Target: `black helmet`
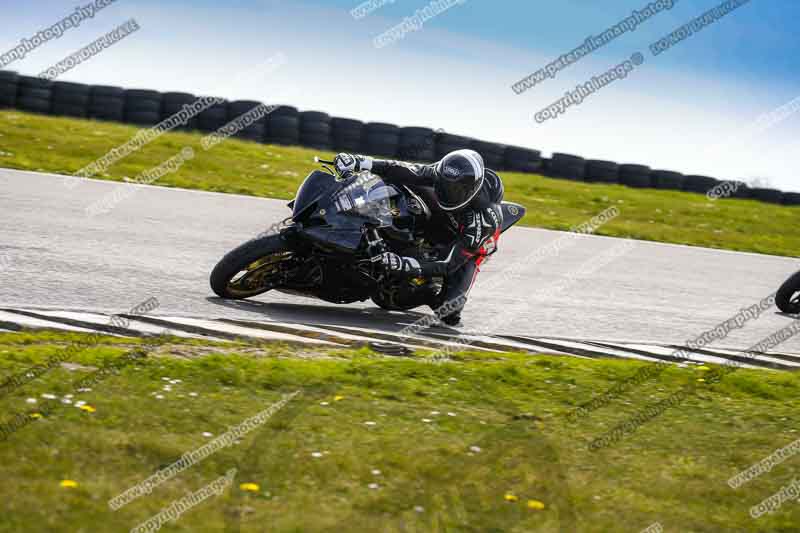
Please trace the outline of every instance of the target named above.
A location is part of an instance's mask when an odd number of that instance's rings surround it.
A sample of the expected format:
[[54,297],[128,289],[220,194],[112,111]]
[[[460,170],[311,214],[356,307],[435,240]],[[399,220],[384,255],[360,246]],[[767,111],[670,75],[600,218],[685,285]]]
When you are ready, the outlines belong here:
[[477,152],[467,149],[463,149],[449,153],[435,166],[436,176],[434,189],[440,207],[445,210],[455,210],[465,206],[474,198],[483,185],[485,170],[483,159]]

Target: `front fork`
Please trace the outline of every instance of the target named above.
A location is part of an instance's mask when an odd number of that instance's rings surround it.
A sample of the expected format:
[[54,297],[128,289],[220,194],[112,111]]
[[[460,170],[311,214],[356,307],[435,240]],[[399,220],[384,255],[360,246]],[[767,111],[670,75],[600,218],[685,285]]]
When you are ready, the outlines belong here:
[[[373,279],[380,283],[384,281],[386,276],[382,262],[382,254],[389,251],[389,247],[375,228],[364,228],[363,232],[367,243],[367,252],[372,268]],[[426,284],[429,280],[420,276],[408,280],[408,284],[414,287],[418,288]]]
[[388,247],[383,239],[375,228],[364,228],[363,231],[367,244],[367,254],[369,255],[370,261],[373,267],[373,272],[380,276],[383,274],[382,267],[377,264],[382,261],[382,254],[388,251]]

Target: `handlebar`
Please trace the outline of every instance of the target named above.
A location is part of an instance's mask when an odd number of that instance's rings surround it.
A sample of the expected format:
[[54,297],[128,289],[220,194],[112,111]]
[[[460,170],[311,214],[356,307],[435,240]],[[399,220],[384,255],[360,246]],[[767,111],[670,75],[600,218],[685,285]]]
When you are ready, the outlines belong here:
[[324,168],[338,181],[343,180],[346,176],[341,174],[335,168],[335,161],[329,161],[321,159],[317,156],[315,156],[314,159],[315,162],[323,165]]

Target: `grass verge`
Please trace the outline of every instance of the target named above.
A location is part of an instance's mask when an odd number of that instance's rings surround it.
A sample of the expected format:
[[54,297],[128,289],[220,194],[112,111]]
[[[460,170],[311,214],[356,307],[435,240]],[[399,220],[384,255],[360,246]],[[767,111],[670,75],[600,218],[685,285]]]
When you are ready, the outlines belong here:
[[[800,215],[800,207],[777,206],[749,200],[710,201],[704,195],[558,180],[532,174],[503,172],[507,199],[525,205],[529,210],[521,224],[565,231],[611,206],[618,206],[622,215],[599,229],[598,234],[647,240],[796,257],[800,248],[800,234],[791,231]],[[206,153],[200,146],[201,135],[193,133],[169,133],[116,164],[98,178],[121,181],[157,166],[176,154],[185,146],[194,146],[197,157],[156,183],[161,185],[284,199],[291,199],[303,178],[318,165],[313,164],[313,155],[329,157],[333,154],[295,147],[279,147],[230,139]],[[135,127],[94,121],[33,115],[14,111],[0,111],[0,167],[65,174],[72,174],[130,139],[138,131]]]
[[[69,363],[2,397],[4,424],[17,412],[34,413],[47,393],[70,402],[10,435],[0,446],[4,477],[0,492],[4,507],[0,531],[128,530],[236,467],[238,472],[232,487],[187,511],[163,531],[538,531],[631,532],[659,521],[667,532],[796,531],[800,509],[795,501],[754,522],[747,511],[791,481],[796,457],[734,491],[726,480],[796,438],[800,379],[796,374],[741,370],[668,412],[613,447],[594,453],[587,451],[588,442],[635,412],[642,403],[658,400],[703,373],[698,368],[670,368],[656,381],[644,384],[627,398],[572,425],[564,420],[566,412],[640,367],[631,361],[594,361],[545,355],[462,353],[446,364],[432,364],[418,358],[390,358],[364,350],[311,348],[278,344],[222,345],[171,339],[145,358],[132,362],[88,391],[77,392],[69,384],[136,348],[141,341],[108,337]],[[261,427],[117,511],[110,511],[106,501],[191,451],[234,426],[297,389],[302,392]],[[30,367],[83,336],[69,333],[0,334],[0,380]],[[76,409],[77,401],[85,401],[91,410]],[[78,486],[61,487],[63,480],[73,480]]]

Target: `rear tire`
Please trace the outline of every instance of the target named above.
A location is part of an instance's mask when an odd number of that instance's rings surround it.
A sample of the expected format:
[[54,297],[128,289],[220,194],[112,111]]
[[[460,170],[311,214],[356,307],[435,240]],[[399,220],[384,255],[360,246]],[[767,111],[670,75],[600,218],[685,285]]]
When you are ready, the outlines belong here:
[[292,251],[280,235],[273,234],[253,239],[232,250],[222,258],[214,268],[210,277],[210,284],[213,291],[222,298],[233,299],[243,299],[265,293],[274,287],[267,288],[255,286],[249,290],[237,285],[235,278],[244,271],[249,272],[238,278],[238,282],[264,266],[254,268],[255,264],[261,260],[266,260],[272,257],[279,257],[285,254],[285,258],[274,262],[276,265],[286,259],[290,258]]
[[785,313],[794,314],[800,313],[800,272],[797,272],[782,284],[776,295],[776,304],[779,309]]

